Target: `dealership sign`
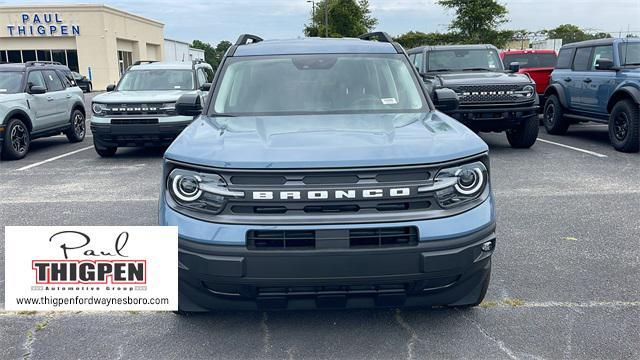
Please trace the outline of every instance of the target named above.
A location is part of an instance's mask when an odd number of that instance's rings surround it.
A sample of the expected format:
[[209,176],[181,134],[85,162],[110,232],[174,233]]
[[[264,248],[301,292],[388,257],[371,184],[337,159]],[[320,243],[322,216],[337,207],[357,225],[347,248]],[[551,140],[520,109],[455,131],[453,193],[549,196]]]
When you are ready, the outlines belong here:
[[76,36],[80,35],[80,26],[73,24],[70,25],[65,23],[59,13],[23,13],[20,15],[21,19],[21,23],[15,24],[7,24],[7,31],[10,36]]
[[177,256],[177,227],[87,227],[15,227],[7,226],[5,230],[5,310],[35,310],[39,311],[60,310],[177,310],[178,261]]

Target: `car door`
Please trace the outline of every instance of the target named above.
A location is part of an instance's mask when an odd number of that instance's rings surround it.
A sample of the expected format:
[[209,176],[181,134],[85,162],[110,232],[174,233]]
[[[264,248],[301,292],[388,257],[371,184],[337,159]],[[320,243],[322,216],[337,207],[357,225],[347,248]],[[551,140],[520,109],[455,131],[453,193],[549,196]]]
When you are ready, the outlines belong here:
[[[55,122],[55,115],[56,111],[54,102],[49,100],[50,95],[48,92],[43,94],[28,94],[29,105],[31,108],[35,115],[35,119],[32,119],[33,127],[33,131],[37,131],[54,126]],[[41,86],[47,89],[47,85],[44,77],[42,71],[38,70],[34,70],[29,72],[27,79],[27,90],[32,86]]]
[[589,71],[585,73],[585,77],[583,80],[583,96],[582,103],[585,109],[590,112],[602,115],[607,115],[607,104],[610,96],[615,88],[616,72],[613,70],[599,70],[595,67],[598,59],[608,59],[613,61],[613,45],[594,46],[594,49]]
[[567,83],[566,88],[569,90],[570,106],[573,110],[584,111],[588,111],[584,102],[585,94],[584,87],[585,81],[590,70],[591,61],[592,57],[593,47],[584,47],[576,49],[575,55],[572,68],[572,73],[568,82],[566,78],[562,79]]
[[72,95],[65,92],[65,87],[55,70],[42,70],[47,86],[46,100],[51,104],[53,108],[52,113],[51,125],[62,125],[70,121],[70,108],[68,104]]
[[575,52],[575,48],[569,47],[560,49],[556,65],[550,77],[550,85],[555,84],[559,85],[563,90],[563,98],[561,100],[571,108],[569,92],[571,90],[568,88],[570,84],[572,73],[572,65]]

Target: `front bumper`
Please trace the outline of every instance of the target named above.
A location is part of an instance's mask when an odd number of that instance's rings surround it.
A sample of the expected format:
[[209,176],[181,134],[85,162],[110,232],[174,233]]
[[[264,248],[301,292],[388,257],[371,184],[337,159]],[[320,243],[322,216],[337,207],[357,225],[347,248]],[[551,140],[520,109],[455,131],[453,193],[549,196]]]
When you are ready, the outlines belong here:
[[90,126],[93,134],[94,142],[96,146],[105,148],[110,147],[131,147],[154,146],[169,146],[175,139],[193,120],[188,121],[172,122],[161,122],[153,124],[121,124],[99,123],[92,122]]
[[[394,306],[423,306],[468,304],[481,293],[483,281],[489,277],[492,251],[482,251],[481,246],[486,242],[495,240],[495,217],[490,197],[481,205],[465,213],[446,218],[402,223],[304,226],[219,225],[189,218],[170,209],[161,198],[160,225],[179,225],[179,293],[180,309],[186,311],[204,311],[223,308],[252,310],[268,309],[359,308]],[[261,250],[250,249],[245,244],[248,229],[352,229],[366,227],[384,228],[399,226],[417,226],[420,240],[417,245],[385,248],[359,249]]]
[[537,116],[539,111],[538,100],[534,101],[536,102],[520,106],[503,106],[487,104],[488,105],[467,105],[461,104],[459,108],[451,112],[449,115],[471,128],[483,131],[503,131],[509,129],[517,128],[522,122],[532,117]]

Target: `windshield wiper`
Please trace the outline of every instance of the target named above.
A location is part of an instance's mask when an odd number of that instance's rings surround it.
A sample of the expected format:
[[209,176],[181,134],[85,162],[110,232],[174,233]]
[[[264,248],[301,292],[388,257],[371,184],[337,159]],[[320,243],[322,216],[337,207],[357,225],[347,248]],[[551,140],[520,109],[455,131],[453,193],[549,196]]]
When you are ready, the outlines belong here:
[[640,65],[640,62],[636,62],[638,63],[628,63],[624,64],[625,66],[629,65],[634,66]]
[[465,68],[461,70],[463,71],[494,71],[492,70],[487,68],[477,67],[475,68]]
[[428,73],[433,72],[448,72],[453,70],[450,69],[435,69],[431,70],[431,69],[427,71]]
[[212,117],[236,117],[236,115],[221,113],[215,113],[210,115]]

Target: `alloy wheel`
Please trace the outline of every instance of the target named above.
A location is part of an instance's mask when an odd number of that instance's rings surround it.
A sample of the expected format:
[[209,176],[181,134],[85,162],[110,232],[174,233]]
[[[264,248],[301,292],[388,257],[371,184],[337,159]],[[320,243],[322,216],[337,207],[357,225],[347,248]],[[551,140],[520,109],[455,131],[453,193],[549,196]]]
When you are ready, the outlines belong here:
[[21,154],[26,152],[28,141],[28,133],[25,128],[21,125],[17,123],[11,130],[10,138],[13,148],[17,153]]
[[76,113],[74,117],[73,124],[75,134],[79,137],[82,138],[84,135],[86,127],[83,115],[79,113]]
[[618,141],[622,141],[625,139],[629,130],[629,118],[625,112],[621,112],[617,114],[614,120],[614,135]]
[[555,119],[555,105],[552,103],[550,103],[546,108],[545,115],[545,119],[547,124],[550,126],[554,123]]

